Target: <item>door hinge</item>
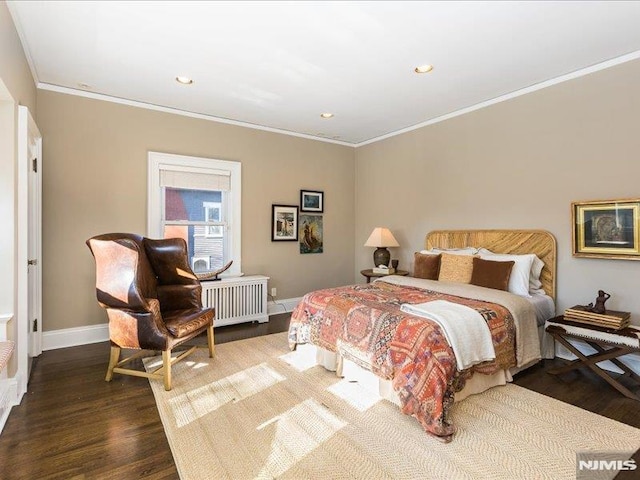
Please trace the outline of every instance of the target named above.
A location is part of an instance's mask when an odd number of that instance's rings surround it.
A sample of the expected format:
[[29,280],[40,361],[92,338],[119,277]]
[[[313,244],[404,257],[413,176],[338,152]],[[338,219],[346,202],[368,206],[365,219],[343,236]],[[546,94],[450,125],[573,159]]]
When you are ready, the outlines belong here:
[[38,159],[36,158],[35,157],[32,161],[32,166],[33,172],[37,173],[38,169]]
[[38,330],[38,322],[37,324],[38,320],[36,319],[34,319],[33,324],[33,332],[37,332]]

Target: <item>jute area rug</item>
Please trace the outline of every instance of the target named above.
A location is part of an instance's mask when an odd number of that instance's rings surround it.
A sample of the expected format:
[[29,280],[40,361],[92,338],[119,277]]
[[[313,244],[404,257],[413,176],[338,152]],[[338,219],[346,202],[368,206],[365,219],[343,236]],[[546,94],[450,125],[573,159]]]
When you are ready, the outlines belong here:
[[[443,444],[427,435],[416,420],[402,414],[396,406],[367,391],[357,383],[349,383],[313,363],[304,347],[295,353],[288,350],[286,332],[218,345],[215,359],[209,359],[205,349],[200,349],[186,360],[174,366],[173,390],[165,392],[161,381],[150,381],[179,474],[183,480],[273,478],[302,479],[576,479],[576,451],[625,451],[631,456],[640,446],[640,430],[514,385],[494,388],[455,405],[452,416],[458,430],[451,443]],[[153,358],[146,361],[148,369],[160,360]]]

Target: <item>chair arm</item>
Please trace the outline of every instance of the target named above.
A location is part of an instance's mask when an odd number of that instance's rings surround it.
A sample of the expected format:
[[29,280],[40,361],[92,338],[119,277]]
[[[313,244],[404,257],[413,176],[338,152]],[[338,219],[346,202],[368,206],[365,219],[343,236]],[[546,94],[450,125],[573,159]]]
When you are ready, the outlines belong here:
[[144,312],[121,309],[107,308],[107,312],[109,320],[109,332],[111,342],[122,348],[144,349],[155,350],[166,350],[169,345],[169,338],[171,335],[166,328],[159,310],[159,302],[153,298],[149,300],[151,307],[149,312]]

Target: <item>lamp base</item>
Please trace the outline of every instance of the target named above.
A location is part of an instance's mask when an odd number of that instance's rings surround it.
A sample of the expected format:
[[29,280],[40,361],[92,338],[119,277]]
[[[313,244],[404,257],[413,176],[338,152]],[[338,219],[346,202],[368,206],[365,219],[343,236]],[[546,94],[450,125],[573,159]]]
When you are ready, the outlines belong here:
[[377,267],[383,265],[388,266],[390,261],[391,257],[390,253],[386,247],[379,247],[373,252],[374,266]]

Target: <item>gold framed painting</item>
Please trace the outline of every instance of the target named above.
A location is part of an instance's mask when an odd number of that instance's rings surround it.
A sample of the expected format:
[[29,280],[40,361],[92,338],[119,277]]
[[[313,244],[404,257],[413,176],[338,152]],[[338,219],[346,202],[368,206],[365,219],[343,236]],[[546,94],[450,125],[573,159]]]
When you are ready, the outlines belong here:
[[577,257],[585,257],[640,260],[640,199],[572,202],[572,233],[573,255]]

